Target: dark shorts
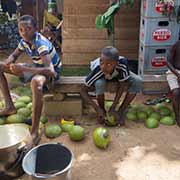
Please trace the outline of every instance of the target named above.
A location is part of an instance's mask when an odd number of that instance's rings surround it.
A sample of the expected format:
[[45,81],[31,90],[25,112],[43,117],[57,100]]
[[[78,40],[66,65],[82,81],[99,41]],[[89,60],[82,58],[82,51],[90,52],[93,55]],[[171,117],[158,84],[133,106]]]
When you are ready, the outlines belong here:
[[[55,78],[47,78],[48,82],[49,83],[44,84],[43,88],[43,92],[47,91],[48,89],[49,91],[49,86],[55,82],[56,81],[60,79],[60,77],[61,67],[59,66],[55,67],[54,66],[55,71],[57,74]],[[24,72],[22,76],[19,78],[21,82],[23,82],[25,84],[30,83],[32,79],[35,75],[35,74],[28,72]],[[24,66],[31,67],[38,67],[36,68],[44,67],[44,65],[38,64],[33,63],[35,64],[29,64],[23,63]]]

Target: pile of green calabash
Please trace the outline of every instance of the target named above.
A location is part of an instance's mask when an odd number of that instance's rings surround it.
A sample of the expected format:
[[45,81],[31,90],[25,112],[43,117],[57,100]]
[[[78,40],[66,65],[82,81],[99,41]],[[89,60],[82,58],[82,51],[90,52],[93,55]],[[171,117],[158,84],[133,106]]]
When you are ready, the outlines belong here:
[[[16,123],[24,123],[28,120],[26,119],[31,119],[32,111],[32,100],[30,96],[22,96],[14,100],[12,101],[14,101],[14,105],[17,111],[17,113],[4,117],[1,117],[0,120],[0,125],[6,124],[7,122],[7,124]],[[5,108],[5,104],[4,101],[0,101],[0,109],[4,109]]]
[[[72,141],[80,141],[84,139],[86,134],[85,130],[86,129],[79,125],[75,125],[73,120],[66,120],[62,119],[60,122],[60,124],[54,123],[46,125],[45,132],[45,136],[48,138],[55,138],[59,137],[62,133],[68,133],[69,136]],[[110,134],[107,128],[101,127],[96,127],[92,134],[93,141],[94,143],[98,148],[105,149],[108,147],[110,140]]]
[[[21,123],[25,123],[29,125],[33,124],[32,123],[32,100],[31,96],[28,96],[24,95],[26,96],[21,96],[15,99],[13,99],[13,102],[17,112],[14,114],[8,116],[2,117],[0,117],[0,125],[6,124]],[[48,118],[42,115],[40,118],[40,127],[48,121]],[[4,101],[0,101],[0,109],[4,109],[5,108],[5,104]]]
[[53,123],[46,125],[45,132],[46,137],[51,138],[56,138],[60,136],[63,132],[68,134],[71,140],[76,141],[80,141],[84,139],[85,135],[85,129],[79,125],[75,125],[73,120],[67,120],[61,119],[59,124],[55,123]]
[[[79,125],[75,125],[75,122],[72,120],[67,120],[61,119],[59,124],[54,122],[52,123],[49,122],[47,117],[43,116],[41,116],[40,121],[40,128],[43,126],[45,129],[45,136],[48,138],[56,138],[60,136],[63,132],[68,134],[69,138],[73,141],[80,141],[84,139],[86,134],[85,130],[86,129]],[[17,113],[4,117],[0,117],[0,125],[16,123],[25,123],[31,125],[32,121],[32,100],[31,96],[24,95],[17,98],[13,100],[14,105],[17,111]],[[93,141],[96,146],[102,149],[106,149],[107,148],[110,141],[110,135],[108,129],[103,127],[98,127],[97,129],[96,127],[92,134]],[[0,109],[4,109],[5,105],[4,101],[0,101]]]
[[145,126],[148,128],[156,128],[160,125],[158,124],[169,125],[167,126],[173,125],[176,123],[175,118],[175,114],[170,106],[165,103],[160,103],[153,106],[148,105],[136,104],[130,106],[126,114],[126,118],[129,120],[137,122],[144,122]]

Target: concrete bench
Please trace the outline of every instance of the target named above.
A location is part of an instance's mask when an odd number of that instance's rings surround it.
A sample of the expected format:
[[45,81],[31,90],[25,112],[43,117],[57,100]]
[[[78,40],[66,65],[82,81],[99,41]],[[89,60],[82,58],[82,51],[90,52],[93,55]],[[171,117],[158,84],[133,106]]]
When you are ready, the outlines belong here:
[[[71,116],[78,115],[82,115],[83,107],[83,103],[81,97],[80,99],[80,94],[81,86],[84,82],[85,77],[83,76],[67,76],[69,77],[63,76],[60,80],[56,82],[54,87],[49,93],[44,96],[44,113],[49,116],[57,116],[61,114],[62,115],[73,115]],[[143,80],[143,93],[146,94],[150,94],[167,93],[169,90],[168,85],[166,79],[164,75],[144,75]],[[110,92],[115,92],[117,88],[117,83],[115,82],[109,82],[107,85],[107,91]],[[127,83],[123,82],[122,81],[122,86],[127,86]]]
[[[143,92],[150,93],[163,93],[168,92],[168,86],[165,75],[144,75],[143,78]],[[64,77],[66,76],[60,78],[60,80],[56,82],[54,90],[59,92],[62,93],[79,93],[81,88],[81,86],[84,82],[85,76],[72,76]],[[115,82],[109,82],[107,85],[107,91],[109,92],[113,92],[115,91],[117,87],[117,83]],[[122,86],[126,86],[127,84],[124,82],[122,82]]]
[[[83,85],[84,83],[85,76],[70,76],[68,77],[61,77],[61,78],[57,83],[56,81],[55,87],[54,89],[60,93],[80,93],[82,83]],[[117,86],[117,82],[108,82],[107,87],[107,91],[110,92],[114,92],[116,90]],[[128,84],[124,82],[120,83],[124,86],[125,86]]]
[[[78,115],[82,115],[83,109],[83,104],[81,96],[80,98],[81,85],[85,83],[84,82],[85,76],[74,76],[70,77],[61,77],[61,79],[55,83],[54,88],[44,96],[44,113],[48,116],[55,116],[62,115],[67,116],[71,115],[74,116]],[[107,90],[110,92],[115,92],[117,87],[117,83],[115,82],[109,82],[107,85]],[[123,86],[127,85],[126,83],[122,83]]]

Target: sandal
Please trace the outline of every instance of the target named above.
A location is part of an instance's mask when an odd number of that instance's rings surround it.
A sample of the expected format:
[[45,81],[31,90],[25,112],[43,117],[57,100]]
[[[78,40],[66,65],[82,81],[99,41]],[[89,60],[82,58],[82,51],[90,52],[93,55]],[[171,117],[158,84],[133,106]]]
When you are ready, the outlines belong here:
[[148,105],[156,105],[156,104],[164,102],[169,103],[171,102],[171,98],[170,100],[166,95],[164,95],[160,98],[159,98],[153,100],[149,99],[143,104]]

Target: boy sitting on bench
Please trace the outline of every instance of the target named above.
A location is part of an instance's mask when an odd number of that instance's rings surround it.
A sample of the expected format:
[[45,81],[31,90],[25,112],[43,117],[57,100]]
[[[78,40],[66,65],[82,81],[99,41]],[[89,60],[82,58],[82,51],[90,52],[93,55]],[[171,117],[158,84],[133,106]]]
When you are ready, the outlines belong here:
[[[88,103],[90,103],[98,114],[98,121],[101,125],[105,123],[105,119],[106,113],[104,105],[104,99],[105,101],[104,93],[106,89],[106,82],[112,80],[117,81],[119,82],[118,87],[114,101],[108,113],[115,116],[115,117],[118,121],[119,126],[120,125],[125,125],[125,122],[122,115],[125,110],[135,97],[137,93],[139,93],[141,90],[142,81],[140,77],[135,74],[128,69],[128,61],[126,58],[119,56],[119,52],[118,51],[115,47],[107,46],[101,52],[101,57],[91,62],[91,73],[86,77],[85,82],[85,83],[82,88],[81,95],[84,100]],[[123,81],[128,83],[128,91],[121,105],[117,112],[115,109],[124,90],[124,87],[121,87],[120,81],[121,82]],[[94,88],[95,88],[98,105],[91,98],[88,93],[90,91],[94,90]]]
[[[4,73],[9,73],[20,77],[21,80],[25,83],[30,82],[31,86],[33,103],[32,118],[32,126],[31,131],[33,143],[34,141],[35,145],[39,138],[38,133],[39,122],[41,114],[43,102],[42,100],[43,94],[43,90],[47,89],[49,83],[53,85],[53,82],[59,79],[60,72],[61,68],[61,62],[59,57],[54,47],[51,42],[39,33],[37,31],[37,25],[36,21],[33,16],[27,15],[23,15],[25,16],[20,17],[18,21],[18,25],[19,33],[22,38],[18,46],[14,51],[5,61],[0,63],[0,88],[4,97],[6,106],[4,110],[0,110],[0,116],[5,116],[13,114],[17,111],[13,103],[8,86],[6,77],[5,77]],[[32,63],[26,64],[16,63],[18,57],[24,52],[32,58]]]

